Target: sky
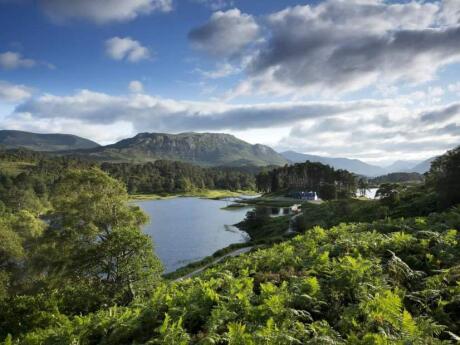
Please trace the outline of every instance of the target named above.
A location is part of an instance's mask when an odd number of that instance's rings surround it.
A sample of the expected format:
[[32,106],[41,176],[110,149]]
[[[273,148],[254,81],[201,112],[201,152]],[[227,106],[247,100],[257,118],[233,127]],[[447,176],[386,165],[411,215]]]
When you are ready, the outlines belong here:
[[13,129],[44,133],[70,133],[108,144],[144,132],[226,132],[252,143],[267,144],[279,151],[290,150],[323,156],[355,158],[384,166],[396,160],[423,160],[460,145],[460,0],[409,1],[361,0],[80,0],[0,0],[0,129]]

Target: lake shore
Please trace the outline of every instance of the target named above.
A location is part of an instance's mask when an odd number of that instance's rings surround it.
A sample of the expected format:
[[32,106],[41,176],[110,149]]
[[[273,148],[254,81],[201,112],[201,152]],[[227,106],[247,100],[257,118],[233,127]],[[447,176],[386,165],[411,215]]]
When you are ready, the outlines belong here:
[[130,195],[130,201],[156,200],[162,200],[181,197],[193,197],[216,200],[234,197],[245,196],[254,196],[259,194],[255,191],[241,190],[237,191],[223,190],[210,190],[205,189],[201,190],[198,190],[181,193],[172,193],[150,194],[134,194]]

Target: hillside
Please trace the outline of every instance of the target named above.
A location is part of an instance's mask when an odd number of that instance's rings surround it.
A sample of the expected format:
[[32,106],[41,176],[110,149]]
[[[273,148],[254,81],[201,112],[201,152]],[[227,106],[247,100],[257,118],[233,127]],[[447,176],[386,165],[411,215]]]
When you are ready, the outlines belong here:
[[412,172],[416,172],[422,174],[428,172],[430,169],[431,164],[436,158],[437,157],[433,157],[421,162],[413,167],[413,168],[408,171]]
[[378,166],[375,166],[356,159],[324,157],[320,156],[305,154],[292,151],[281,152],[281,155],[288,160],[294,163],[300,163],[304,162],[308,160],[312,162],[317,162],[329,165],[336,169],[342,169],[347,170],[356,174],[368,176],[375,176],[382,175],[386,173],[385,169]]
[[410,172],[413,167],[420,163],[420,161],[412,160],[397,160],[390,165],[385,167],[385,169],[388,173],[403,172]]
[[125,139],[114,144],[90,150],[79,151],[80,154],[85,154],[102,161],[121,162],[149,162],[161,159],[180,161],[205,166],[240,166],[251,165],[255,166],[278,165],[283,165],[288,162],[279,154],[269,147],[260,144],[252,145],[229,134],[205,133],[190,133],[174,134],[152,133],[141,133],[132,138]]
[[423,175],[420,174],[416,172],[409,173],[405,172],[397,172],[395,173],[389,173],[389,174],[376,177],[369,180],[370,183],[377,186],[383,183],[397,183],[418,182],[422,182],[423,180]]
[[12,130],[0,130],[0,147],[9,149],[18,148],[25,148],[36,151],[61,151],[65,150],[88,149],[100,146],[96,142],[76,136],[67,134],[42,134]]

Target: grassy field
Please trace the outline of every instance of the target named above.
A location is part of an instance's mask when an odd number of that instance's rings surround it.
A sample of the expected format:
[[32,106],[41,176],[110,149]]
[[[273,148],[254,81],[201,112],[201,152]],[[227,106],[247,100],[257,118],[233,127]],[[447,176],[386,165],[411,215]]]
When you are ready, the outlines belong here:
[[178,197],[196,197],[210,199],[217,199],[215,200],[231,197],[237,197],[243,195],[254,195],[258,194],[254,191],[244,191],[214,190],[196,190],[188,192],[175,194],[164,193],[166,194],[134,194],[130,196],[132,200],[160,200]]
[[15,176],[25,171],[34,165],[33,163],[25,162],[18,162],[0,161],[0,172],[8,175]]
[[285,197],[280,196],[276,196],[264,195],[264,196],[253,199],[245,200],[239,202],[249,205],[259,206],[274,207],[287,207],[291,206],[295,204],[299,204],[303,202],[302,200]]

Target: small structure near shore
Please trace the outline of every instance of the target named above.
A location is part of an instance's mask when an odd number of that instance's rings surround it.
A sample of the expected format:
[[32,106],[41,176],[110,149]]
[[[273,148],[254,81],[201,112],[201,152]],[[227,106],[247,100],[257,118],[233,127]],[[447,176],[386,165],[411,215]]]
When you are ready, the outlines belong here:
[[315,201],[319,199],[317,193],[313,191],[294,191],[296,192],[292,192],[288,195],[292,198],[293,198],[301,200]]

